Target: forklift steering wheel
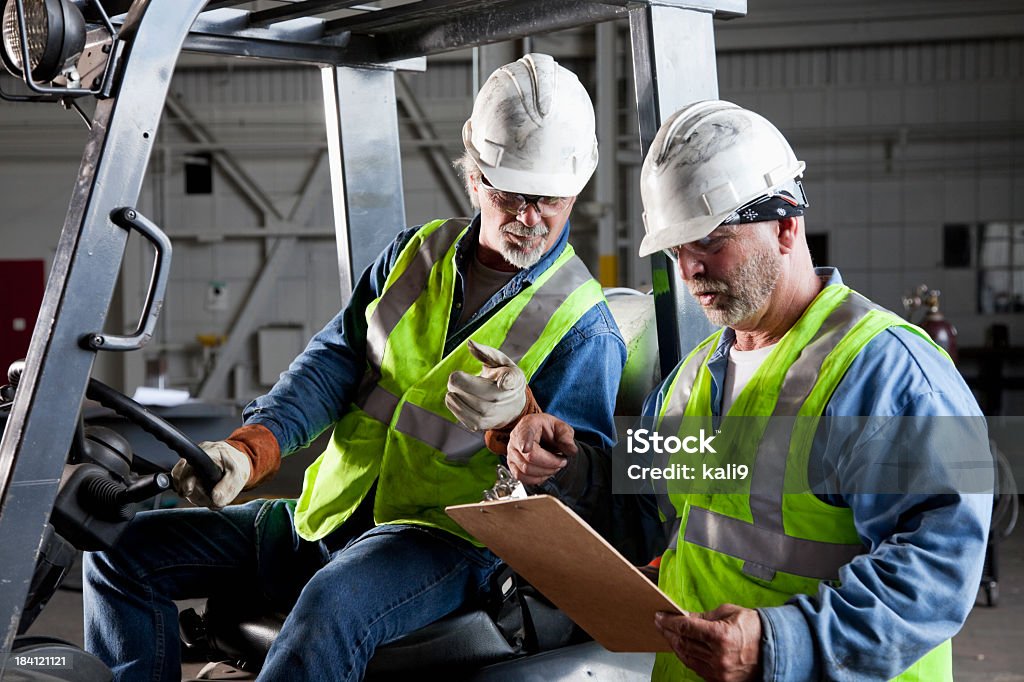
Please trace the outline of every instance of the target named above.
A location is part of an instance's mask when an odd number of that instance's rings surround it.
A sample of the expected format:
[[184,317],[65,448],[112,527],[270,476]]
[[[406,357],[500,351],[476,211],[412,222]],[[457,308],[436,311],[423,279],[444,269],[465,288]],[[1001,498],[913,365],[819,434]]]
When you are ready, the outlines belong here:
[[187,461],[193,468],[206,489],[211,490],[222,477],[224,473],[201,448],[177,428],[162,418],[152,413],[145,407],[122,393],[91,377],[86,390],[86,397],[96,401],[137,425]]
[[[211,491],[224,474],[221,470],[199,446],[192,441],[181,431],[134,400],[96,379],[91,378],[86,388],[86,397],[95,401],[108,408],[137,425],[187,461],[191,465],[206,488]],[[8,368],[8,378],[12,386],[17,386],[24,370],[25,362],[21,360],[14,363]]]

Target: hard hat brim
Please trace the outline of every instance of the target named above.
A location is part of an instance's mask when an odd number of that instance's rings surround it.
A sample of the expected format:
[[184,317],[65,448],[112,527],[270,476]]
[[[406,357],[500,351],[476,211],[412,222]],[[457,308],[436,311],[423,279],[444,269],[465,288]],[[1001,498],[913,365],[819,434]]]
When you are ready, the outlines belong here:
[[595,139],[589,167],[581,169],[582,172],[568,173],[563,172],[545,173],[535,170],[520,170],[506,166],[496,166],[483,160],[472,139],[471,121],[467,121],[463,129],[463,137],[464,147],[488,181],[490,185],[496,189],[521,194],[566,197],[578,196],[589,181],[596,169],[598,158],[597,143]]
[[702,239],[715,230],[732,212],[719,215],[693,219],[680,224],[660,227],[657,231],[647,233],[642,240],[639,251],[639,257],[645,257],[670,248]]

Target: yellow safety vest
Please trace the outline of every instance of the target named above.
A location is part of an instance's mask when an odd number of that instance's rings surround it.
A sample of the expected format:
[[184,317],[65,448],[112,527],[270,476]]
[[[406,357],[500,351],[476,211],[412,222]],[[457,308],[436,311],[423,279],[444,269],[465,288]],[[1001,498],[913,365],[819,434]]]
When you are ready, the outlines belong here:
[[[443,512],[447,505],[477,502],[495,482],[498,457],[484,447],[482,434],[466,430],[444,405],[449,374],[457,369],[478,374],[482,364],[471,356],[465,342],[444,355],[456,279],[455,247],[468,228],[464,220],[435,221],[422,226],[403,249],[385,283],[381,295],[367,307],[367,367],[357,401],[336,424],[328,448],[305,472],[304,485],[295,510],[295,524],[300,536],[312,541],[324,537],[348,519],[377,480],[373,517],[377,524],[404,523],[437,527],[472,541],[471,537]],[[471,334],[473,341],[500,349],[518,364],[529,380],[567,332],[596,304],[605,300],[600,287],[567,243],[554,263]]]
[[[728,411],[715,442],[719,456],[748,466],[750,474],[729,494],[669,494],[669,499],[681,523],[676,539],[661,561],[659,586],[686,611],[705,612],[727,602],[750,608],[780,606],[796,594],[816,594],[822,581],[838,582],[839,568],[867,550],[860,541],[850,508],[831,506],[814,495],[807,484],[807,470],[816,423],[851,363],[874,336],[891,327],[902,326],[927,339],[927,334],[842,285],[826,286],[763,362]],[[679,436],[711,418],[711,376],[707,363],[722,334],[721,329],[692,351],[681,366],[666,395],[658,424],[668,417],[683,417]],[[895,679],[922,682],[952,680],[951,644],[947,639]],[[673,654],[658,654],[654,670],[654,680],[701,680]],[[765,417],[740,420],[732,430],[729,417]],[[804,490],[809,492],[788,493],[784,490]]]

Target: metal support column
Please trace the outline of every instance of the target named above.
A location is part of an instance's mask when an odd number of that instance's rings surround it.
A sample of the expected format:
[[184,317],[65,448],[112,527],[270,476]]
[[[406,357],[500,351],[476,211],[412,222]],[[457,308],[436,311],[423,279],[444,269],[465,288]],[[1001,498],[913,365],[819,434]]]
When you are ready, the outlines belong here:
[[26,367],[0,447],[0,543],[5,555],[0,593],[0,678],[18,625],[38,552],[76,424],[77,416],[96,354],[79,343],[85,335],[102,331],[119,273],[128,233],[111,221],[110,215],[116,208],[136,205],[174,66],[186,34],[207,0],[178,0],[174,2],[136,0],[125,20],[114,57],[123,61],[111,98],[99,102],[29,350]]
[[[718,98],[717,74],[712,23],[714,8],[702,9],[660,5],[642,5],[630,9],[630,25],[642,155],[646,155],[662,122],[674,112],[691,102]],[[680,282],[674,268],[663,254],[654,254],[652,265],[662,376],[667,376],[680,359],[715,329],[707,320],[696,301]]]
[[322,68],[322,70],[337,244],[342,304],[349,300],[354,281],[406,224],[404,205],[394,73],[390,70],[343,66]]

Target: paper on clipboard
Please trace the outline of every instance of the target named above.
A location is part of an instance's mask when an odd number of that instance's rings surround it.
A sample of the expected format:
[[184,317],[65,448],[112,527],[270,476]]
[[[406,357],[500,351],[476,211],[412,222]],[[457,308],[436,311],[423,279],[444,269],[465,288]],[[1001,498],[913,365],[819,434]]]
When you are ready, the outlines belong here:
[[654,625],[654,616],[657,611],[684,612],[578,516],[556,498],[544,494],[525,498],[446,507],[448,515],[502,559],[597,641],[611,651],[650,652],[671,650]]

